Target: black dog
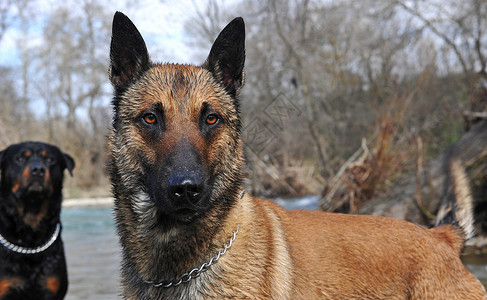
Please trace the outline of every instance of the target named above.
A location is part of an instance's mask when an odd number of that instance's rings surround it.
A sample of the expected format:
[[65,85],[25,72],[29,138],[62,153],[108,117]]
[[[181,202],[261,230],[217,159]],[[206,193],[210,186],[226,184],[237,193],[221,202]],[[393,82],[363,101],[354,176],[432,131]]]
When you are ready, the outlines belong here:
[[75,164],[73,159],[68,155],[63,153],[55,146],[38,142],[26,142],[12,145],[0,152],[1,187],[0,194],[0,299],[63,299],[67,290],[68,282],[63,244],[60,235],[61,228],[60,219],[62,196],[63,170],[67,168],[71,175]]

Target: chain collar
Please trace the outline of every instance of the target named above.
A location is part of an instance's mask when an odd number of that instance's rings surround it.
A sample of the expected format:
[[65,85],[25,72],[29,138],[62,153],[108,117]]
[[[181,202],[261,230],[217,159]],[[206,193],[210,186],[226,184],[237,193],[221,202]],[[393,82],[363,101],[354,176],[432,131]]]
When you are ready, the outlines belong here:
[[[214,264],[219,260],[221,256],[223,256],[232,245],[235,240],[238,233],[240,224],[237,225],[237,230],[233,232],[233,235],[228,242],[224,244],[224,249],[219,251],[217,255],[213,257],[207,262],[203,263],[199,268],[195,268],[179,277],[177,280],[162,282],[157,282],[150,280],[144,280],[145,283],[150,284],[157,288],[162,287],[166,288],[175,287],[199,277],[202,273],[206,271]],[[239,194],[239,197],[241,200],[246,190],[242,190]]]
[[156,283],[155,281],[148,280],[144,280],[144,283],[151,284],[155,287],[162,287],[166,288],[178,286],[182,284],[182,283],[186,283],[200,276],[204,272],[206,271],[214,264],[219,260],[221,256],[223,256],[232,245],[236,238],[239,228],[239,224],[236,231],[233,234],[228,243],[225,242],[224,249],[219,251],[217,255],[213,257],[207,262],[203,263],[199,268],[195,268],[179,277],[177,280]]
[[48,241],[44,244],[36,248],[27,248],[16,245],[11,243],[4,237],[0,234],[0,244],[9,250],[17,253],[24,254],[35,254],[40,253],[44,251],[50,247],[57,239],[59,235],[60,231],[60,223],[57,223],[56,228],[54,232]]

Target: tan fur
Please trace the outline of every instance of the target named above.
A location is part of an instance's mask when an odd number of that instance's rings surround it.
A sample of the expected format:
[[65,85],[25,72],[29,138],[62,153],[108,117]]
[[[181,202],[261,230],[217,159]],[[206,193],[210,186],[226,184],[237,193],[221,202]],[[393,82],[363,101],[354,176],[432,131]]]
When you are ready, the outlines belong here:
[[10,277],[12,278],[4,278],[0,280],[0,299],[1,299],[8,293],[10,289],[19,288],[24,284],[23,280],[19,279],[21,278],[14,277]]
[[[35,214],[28,212],[27,213],[23,215],[23,220],[25,224],[29,225],[29,226],[34,229],[38,229],[37,228],[39,224],[48,213],[48,209],[49,205],[48,201],[43,201],[40,210],[37,214]],[[18,206],[24,208],[24,205],[22,204]],[[24,213],[23,211],[22,214]]]
[[457,221],[459,226],[463,231],[466,240],[473,237],[475,233],[474,224],[473,208],[472,206],[474,202],[471,193],[470,184],[464,168],[458,158],[452,157],[448,162],[448,180],[446,184],[448,185],[447,191],[451,196],[445,195],[436,217],[436,223],[439,224],[443,222],[445,218],[447,218],[448,214],[453,214],[453,218]]
[[54,295],[56,295],[58,292],[61,284],[59,278],[55,276],[50,276],[52,277],[48,277],[42,280],[40,284],[46,288],[48,290]]
[[206,297],[199,296],[195,299],[411,299],[485,299],[485,291],[481,284],[464,266],[458,257],[462,244],[461,233],[449,226],[426,229],[404,221],[372,216],[335,214],[315,211],[287,211],[271,202],[246,195],[232,212],[225,227],[228,233],[239,224],[239,234],[232,248],[213,270],[219,281],[208,275],[205,292]]

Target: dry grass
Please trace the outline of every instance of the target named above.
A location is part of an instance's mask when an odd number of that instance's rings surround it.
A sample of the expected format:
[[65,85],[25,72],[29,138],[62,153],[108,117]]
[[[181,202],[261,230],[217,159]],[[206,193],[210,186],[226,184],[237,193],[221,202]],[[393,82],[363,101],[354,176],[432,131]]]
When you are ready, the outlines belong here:
[[409,104],[415,93],[413,93],[403,97],[394,97],[385,108],[383,112],[379,112],[376,124],[376,132],[369,142],[364,138],[361,148],[355,152],[325,188],[324,197],[320,203],[321,209],[328,211],[337,211],[351,213],[355,213],[365,204],[386,188],[398,175],[406,169],[414,167],[413,152],[416,146],[414,128],[408,128],[405,123],[406,117],[409,112]]

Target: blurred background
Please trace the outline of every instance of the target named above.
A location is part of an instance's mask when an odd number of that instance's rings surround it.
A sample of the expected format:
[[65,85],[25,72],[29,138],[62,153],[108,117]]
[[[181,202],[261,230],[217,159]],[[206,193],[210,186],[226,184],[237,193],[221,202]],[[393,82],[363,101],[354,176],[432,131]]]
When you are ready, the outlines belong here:
[[237,16],[245,17],[247,33],[246,83],[241,99],[248,168],[248,186],[252,193],[269,197],[323,193],[327,184],[354,153],[365,145],[371,149],[383,142],[384,160],[380,168],[384,175],[373,188],[375,194],[391,185],[400,174],[417,168],[418,139],[421,139],[421,153],[423,161],[436,157],[450,144],[458,140],[469,126],[465,112],[486,112],[487,2],[480,0],[379,1],[375,0],[353,1],[270,0],[260,1],[204,1],[188,0],[96,1],[0,0],[0,148],[15,142],[33,139],[56,144],[77,160],[75,177],[67,180],[65,196],[69,198],[109,195],[108,182],[104,172],[106,135],[111,116],[110,102],[112,93],[107,74],[112,16],[118,10],[127,14],[142,32],[153,61],[199,64],[203,62],[215,37],[230,20]]

